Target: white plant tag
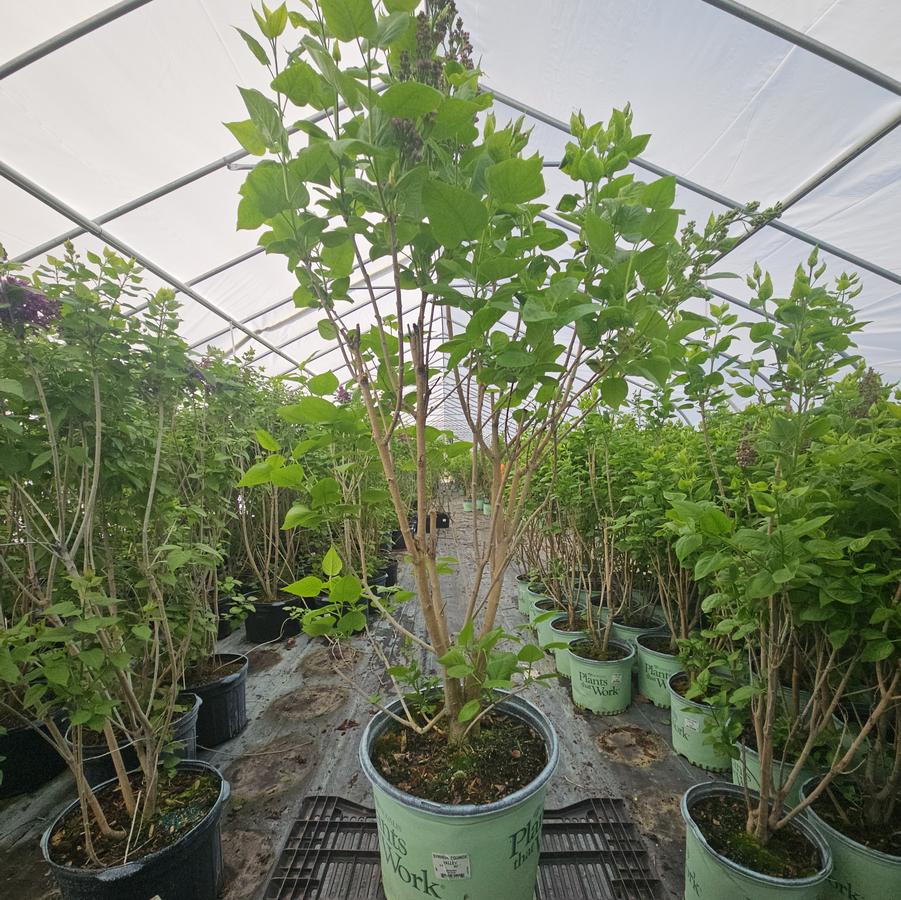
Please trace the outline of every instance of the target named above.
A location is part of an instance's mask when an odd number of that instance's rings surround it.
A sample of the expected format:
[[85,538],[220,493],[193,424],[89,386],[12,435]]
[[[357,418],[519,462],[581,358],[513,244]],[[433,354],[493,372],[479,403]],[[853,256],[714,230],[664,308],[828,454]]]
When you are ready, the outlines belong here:
[[686,717],[684,721],[686,730],[695,733],[700,733],[700,725],[699,721],[695,718],[690,717]]
[[434,871],[437,878],[445,880],[467,879],[471,877],[470,858],[468,854],[445,854],[433,853],[432,858]]
[[617,673],[611,674],[611,684],[616,685],[620,685],[622,682],[622,675]]

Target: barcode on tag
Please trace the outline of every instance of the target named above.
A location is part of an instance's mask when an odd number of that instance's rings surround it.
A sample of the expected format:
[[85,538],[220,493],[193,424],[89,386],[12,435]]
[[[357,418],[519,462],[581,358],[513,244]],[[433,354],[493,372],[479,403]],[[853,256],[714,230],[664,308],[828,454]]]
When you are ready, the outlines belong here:
[[432,858],[434,871],[437,878],[444,880],[468,879],[471,875],[469,854],[445,854],[433,853]]

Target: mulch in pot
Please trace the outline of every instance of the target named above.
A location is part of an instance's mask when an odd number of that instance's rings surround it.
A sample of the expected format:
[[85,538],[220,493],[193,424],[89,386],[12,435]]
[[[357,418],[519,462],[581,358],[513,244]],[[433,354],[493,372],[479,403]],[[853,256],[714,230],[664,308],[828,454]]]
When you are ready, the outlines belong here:
[[765,847],[746,831],[747,807],[742,796],[721,795],[704,797],[691,807],[691,816],[712,848],[718,853],[731,861],[761,874],[779,878],[798,879],[814,875],[822,868],[819,851],[800,830],[790,824],[772,834]]
[[371,751],[372,761],[384,778],[397,788],[420,799],[449,804],[487,804],[504,798],[532,782],[547,765],[547,751],[543,737],[528,724],[513,716],[496,711],[485,715],[462,746],[450,746],[445,730],[436,727],[422,735],[393,722],[376,740]]
[[[136,823],[129,847],[128,859],[134,861],[170,846],[202,820],[218,801],[221,780],[212,772],[176,771],[171,778],[160,773],[158,808],[154,816],[141,824]],[[96,869],[85,850],[83,823],[79,807],[75,806],[50,837],[49,847],[53,861],[62,866]],[[112,828],[129,833],[132,823],[117,782],[98,793],[98,798]],[[91,835],[97,856],[105,867],[122,865],[127,841],[103,836],[91,816]],[[135,797],[143,787],[141,773],[131,773],[129,777]]]
[[628,655],[628,651],[613,643],[609,643],[605,651],[599,644],[588,640],[581,640],[571,644],[569,648],[572,653],[581,658],[601,662],[614,661],[626,658]]
[[669,635],[643,635],[640,640],[641,646],[648,650],[667,655],[676,656],[678,652]]
[[244,664],[244,659],[220,661],[218,657],[214,657],[204,663],[193,667],[186,672],[185,681],[187,686],[187,690],[212,684],[224,678],[241,670]]
[[835,780],[811,806],[819,817],[838,832],[856,842],[873,850],[893,856],[901,857],[901,803],[896,802],[888,822],[876,824],[866,821],[867,800],[852,777]]

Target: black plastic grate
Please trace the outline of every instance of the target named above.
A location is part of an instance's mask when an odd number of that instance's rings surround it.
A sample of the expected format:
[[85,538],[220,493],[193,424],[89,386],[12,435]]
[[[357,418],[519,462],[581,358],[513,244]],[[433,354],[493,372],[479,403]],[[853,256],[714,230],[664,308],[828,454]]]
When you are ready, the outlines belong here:
[[[545,810],[537,888],[534,900],[650,900],[661,896],[660,884],[636,826],[629,820],[623,799],[593,798],[556,810]],[[266,900],[384,900],[380,882],[378,842],[374,810],[333,796],[313,795],[305,799],[272,872],[265,896]]]

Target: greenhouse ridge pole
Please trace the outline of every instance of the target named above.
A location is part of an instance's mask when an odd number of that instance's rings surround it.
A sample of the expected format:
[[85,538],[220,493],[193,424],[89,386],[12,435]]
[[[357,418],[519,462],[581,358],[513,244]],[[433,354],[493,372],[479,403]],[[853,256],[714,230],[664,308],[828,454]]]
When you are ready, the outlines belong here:
[[72,42],[149,3],[152,0],[124,0],[78,23],[25,52],[0,65],[0,81]]
[[[901,113],[897,113],[838,157],[787,197],[782,207],[784,211],[798,202],[901,125]],[[764,228],[772,228],[825,251],[855,266],[870,272],[901,286],[901,275],[792,226],[777,220],[770,220],[742,237],[731,249],[736,247],[753,234]],[[730,209],[743,210],[746,206],[722,194],[639,157],[630,161],[636,166],[662,177],[673,177],[680,186]],[[499,102],[564,133],[571,134],[570,128],[565,122],[493,89],[483,84],[483,90],[492,94]],[[548,219],[559,225],[561,220]]]
[[99,225],[75,210],[5,163],[0,160],[0,175],[50,208],[69,219],[83,229],[114,248],[127,257],[131,257],[140,265],[208,310],[226,321],[294,365],[299,365],[296,361],[253,331],[242,324],[216,305],[198,293],[192,288],[119,239],[107,232]]
[[812,37],[743,4],[730,0],[700,0],[708,5],[748,23],[819,57],[860,77],[901,97],[901,82],[882,72]]

